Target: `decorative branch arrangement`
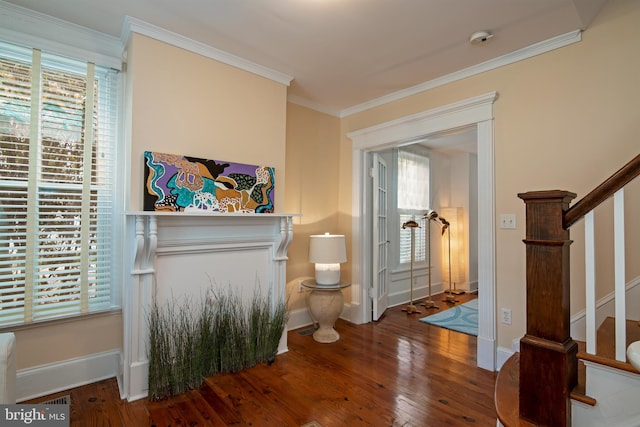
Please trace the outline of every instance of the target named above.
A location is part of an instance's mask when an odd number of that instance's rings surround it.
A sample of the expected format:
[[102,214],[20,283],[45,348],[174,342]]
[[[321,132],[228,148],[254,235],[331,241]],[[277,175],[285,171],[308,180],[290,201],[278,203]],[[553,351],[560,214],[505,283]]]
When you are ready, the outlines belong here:
[[211,292],[212,298],[202,298],[198,305],[186,298],[180,305],[174,299],[163,306],[153,305],[148,315],[149,333],[148,357],[149,361],[149,374],[148,393],[150,399],[157,400],[182,393],[200,386],[206,377],[219,373],[236,372],[264,362],[273,363],[280,339],[288,318],[285,302],[278,303],[272,310],[270,299],[256,292],[251,302],[243,302],[230,288],[226,294]]

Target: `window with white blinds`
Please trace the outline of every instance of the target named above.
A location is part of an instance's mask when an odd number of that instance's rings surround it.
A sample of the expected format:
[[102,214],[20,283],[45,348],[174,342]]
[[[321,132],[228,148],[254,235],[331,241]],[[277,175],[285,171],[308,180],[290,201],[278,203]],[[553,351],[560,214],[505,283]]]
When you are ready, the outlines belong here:
[[0,326],[24,324],[60,317],[80,315],[109,309],[118,304],[112,291],[111,263],[112,258],[114,174],[118,85],[118,71],[0,42]]
[[[425,220],[421,217],[429,208],[429,196],[430,181],[429,160],[427,156],[399,149],[397,153],[397,201],[400,225],[410,220],[418,222],[420,228],[414,228],[414,262],[422,262],[426,261],[425,242],[426,235]],[[399,242],[399,264],[410,263],[411,259],[411,228],[401,228]]]

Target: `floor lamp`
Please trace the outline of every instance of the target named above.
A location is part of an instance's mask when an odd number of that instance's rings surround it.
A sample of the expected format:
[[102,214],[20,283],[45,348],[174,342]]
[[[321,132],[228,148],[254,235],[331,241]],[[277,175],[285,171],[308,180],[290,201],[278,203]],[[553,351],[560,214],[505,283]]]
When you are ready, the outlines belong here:
[[431,220],[436,221],[438,217],[438,213],[432,210],[428,210],[422,217],[426,220],[427,234],[427,244],[426,248],[428,251],[428,260],[427,264],[428,274],[428,297],[421,305],[427,308],[433,308],[437,309],[439,308],[432,299],[432,290],[431,269],[432,271],[431,262],[431,231],[430,233],[431,225]]
[[448,271],[449,281],[448,279],[449,285],[448,294],[442,301],[452,303],[458,302],[453,294],[452,286],[451,273],[451,235],[450,224],[445,218],[441,217],[439,218],[442,223],[442,235],[444,235],[445,231],[447,232],[448,246]]
[[415,228],[419,228],[419,224],[413,220],[411,220],[406,222],[402,225],[402,229],[410,228],[411,234],[411,247],[410,270],[410,302],[404,310],[408,314],[421,313],[414,304],[413,299],[413,273],[415,253]]
[[[447,240],[443,240],[443,253],[448,253],[448,262],[447,266],[449,278],[449,295],[460,295],[465,293],[465,291],[456,289],[456,284],[464,281],[464,265],[460,258],[464,251],[465,242],[463,237],[462,226],[463,222],[462,208],[454,207],[442,208],[441,212],[447,220],[447,224],[443,224],[443,237],[446,226],[447,236]],[[445,265],[443,262],[443,271]]]

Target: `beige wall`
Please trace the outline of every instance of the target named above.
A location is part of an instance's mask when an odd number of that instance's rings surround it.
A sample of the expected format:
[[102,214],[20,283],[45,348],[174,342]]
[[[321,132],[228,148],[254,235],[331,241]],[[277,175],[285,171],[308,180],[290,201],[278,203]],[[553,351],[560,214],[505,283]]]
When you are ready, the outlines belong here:
[[517,230],[497,230],[497,307],[510,307],[513,311],[512,326],[498,324],[498,346],[510,348],[512,339],[521,337],[525,329],[525,310],[524,207],[516,195],[530,190],[563,189],[576,192],[580,198],[636,155],[640,147],[640,84],[640,60],[637,43],[640,38],[640,2],[632,0],[612,0],[583,36],[582,42],[523,61],[437,88],[342,119],[339,198],[340,225],[343,230],[350,230],[351,222],[351,143],[345,133],[493,91],[498,92],[499,97],[495,104],[495,151],[496,213],[517,213]]
[[[286,183],[287,191],[285,202],[285,211],[303,215],[294,221],[294,237],[289,251],[287,265],[287,288],[291,309],[304,308],[304,300],[297,292],[299,280],[314,277],[314,266],[308,262],[309,235],[329,232],[333,234],[342,233],[338,223],[339,169],[340,148],[339,143],[339,119],[289,102],[287,109]],[[349,277],[349,264],[342,264],[343,277]]]
[[134,34],[128,48],[128,74],[130,88],[131,118],[131,170],[129,210],[142,210],[143,169],[143,151],[150,150],[241,163],[273,166],[276,170],[275,205],[276,212],[284,213],[285,187],[285,137],[286,115],[286,86],[279,83],[138,34]]
[[50,323],[45,326],[33,326],[16,331],[16,369],[20,370],[47,364],[91,355],[112,350],[122,349],[122,317],[119,311],[111,314],[94,316],[78,320]]
[[[277,212],[285,212],[285,160],[286,86],[264,78],[134,33],[128,47],[127,82],[125,132],[130,143],[129,150],[131,174],[126,178],[125,193],[129,192],[127,210],[142,210],[143,151],[150,150],[244,163],[269,165],[276,168],[275,208]],[[16,332],[17,350],[17,369],[23,369],[122,348],[122,317],[119,312],[110,315],[25,328]]]
[[[636,41],[640,40],[640,1],[612,0],[577,44],[341,119],[286,103],[286,86],[139,35],[133,35],[128,54],[128,105],[132,114],[128,126],[131,168],[128,210],[142,209],[142,151],[153,150],[254,164],[267,164],[276,168],[276,212],[299,212],[304,215],[294,225],[294,239],[288,255],[287,278],[291,286],[299,278],[313,276],[313,268],[306,260],[309,235],[327,231],[346,234],[349,245],[352,223],[352,150],[345,133],[492,91],[500,93],[495,105],[495,131],[496,213],[517,213],[519,229],[497,231],[497,265],[498,307],[513,308],[513,326],[498,325],[499,345],[507,347],[524,332],[524,205],[515,195],[523,191],[558,188],[573,191],[581,197],[639,152],[640,64]],[[26,329],[17,332],[18,370],[122,347],[122,318],[117,315]],[[640,274],[636,267],[629,267],[628,280]],[[626,199],[638,200],[638,189]],[[296,299],[292,309],[303,305]]]

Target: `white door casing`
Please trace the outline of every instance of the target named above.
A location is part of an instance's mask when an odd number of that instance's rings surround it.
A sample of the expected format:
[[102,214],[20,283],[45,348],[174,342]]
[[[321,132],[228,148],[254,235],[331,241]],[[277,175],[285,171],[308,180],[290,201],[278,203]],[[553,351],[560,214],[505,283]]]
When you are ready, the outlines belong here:
[[368,153],[410,142],[432,134],[475,124],[477,131],[478,163],[478,252],[479,330],[477,344],[477,356],[478,366],[492,371],[496,370],[496,314],[495,247],[495,204],[494,159],[493,105],[497,97],[496,91],[482,95],[348,133],[347,135],[352,141],[353,154],[352,235],[352,282],[351,321],[355,323],[365,323],[370,321],[371,301],[368,288],[372,282],[372,261],[369,250],[372,240],[369,227],[371,214],[367,209],[369,176],[366,160]]
[[374,212],[373,217],[372,235],[376,238],[373,244],[372,270],[374,273],[372,278],[373,288],[373,297],[372,320],[377,321],[382,316],[388,305],[388,283],[389,279],[388,270],[388,250],[389,246],[388,233],[388,217],[387,213],[388,207],[387,199],[388,189],[388,179],[386,162],[377,153],[373,153],[373,166],[371,170],[372,179],[373,183],[372,187],[373,205],[372,212]]

